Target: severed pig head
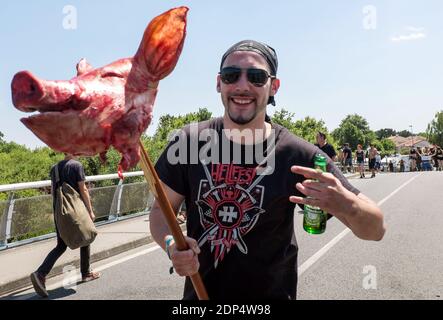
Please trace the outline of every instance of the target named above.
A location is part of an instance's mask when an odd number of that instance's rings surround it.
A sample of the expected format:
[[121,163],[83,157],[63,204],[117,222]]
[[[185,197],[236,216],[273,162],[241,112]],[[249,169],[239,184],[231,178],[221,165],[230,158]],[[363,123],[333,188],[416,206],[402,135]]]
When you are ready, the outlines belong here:
[[11,84],[13,105],[23,112],[38,112],[37,114],[21,120],[33,133],[54,150],[75,155],[93,156],[99,153],[103,161],[111,145],[122,154],[119,169],[126,170],[136,165],[140,159],[139,140],[142,133],[146,130],[152,119],[152,111],[157,92],[158,82],[173,71],[181,53],[186,33],[186,15],[189,8],[182,7],[172,9],[153,19],[146,29],[141,44],[134,58],[121,59],[101,68],[94,69],[83,59],[77,64],[77,77],[67,81],[48,81],[39,79],[26,70],[15,74]]

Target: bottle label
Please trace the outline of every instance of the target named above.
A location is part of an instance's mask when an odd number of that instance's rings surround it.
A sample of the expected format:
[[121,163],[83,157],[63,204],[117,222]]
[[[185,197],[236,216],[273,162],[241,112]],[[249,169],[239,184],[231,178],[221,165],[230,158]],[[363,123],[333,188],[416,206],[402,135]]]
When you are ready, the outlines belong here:
[[305,221],[307,225],[312,226],[320,226],[321,221],[324,214],[322,210],[320,208],[311,206],[305,205]]

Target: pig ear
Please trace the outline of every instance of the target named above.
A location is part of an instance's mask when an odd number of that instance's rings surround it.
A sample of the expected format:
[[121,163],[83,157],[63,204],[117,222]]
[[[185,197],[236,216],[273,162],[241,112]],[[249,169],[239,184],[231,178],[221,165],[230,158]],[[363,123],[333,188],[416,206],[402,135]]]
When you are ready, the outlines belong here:
[[77,76],[80,76],[88,72],[93,70],[93,67],[89,64],[85,58],[82,58],[78,63],[76,67],[77,71]]
[[170,10],[153,19],[145,30],[144,35],[139,48],[134,58],[135,66],[143,69],[147,72],[151,81],[158,81],[162,79],[172,72],[176,65],[182,50],[186,34],[186,19],[188,7],[178,7]]

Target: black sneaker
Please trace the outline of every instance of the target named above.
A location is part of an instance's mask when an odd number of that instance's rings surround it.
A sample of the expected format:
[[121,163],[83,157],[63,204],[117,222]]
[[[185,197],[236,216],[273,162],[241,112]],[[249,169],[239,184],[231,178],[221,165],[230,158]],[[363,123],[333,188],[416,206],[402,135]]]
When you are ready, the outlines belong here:
[[30,276],[34,289],[38,295],[45,298],[48,297],[48,293],[45,286],[45,277],[41,276],[38,272],[33,272]]

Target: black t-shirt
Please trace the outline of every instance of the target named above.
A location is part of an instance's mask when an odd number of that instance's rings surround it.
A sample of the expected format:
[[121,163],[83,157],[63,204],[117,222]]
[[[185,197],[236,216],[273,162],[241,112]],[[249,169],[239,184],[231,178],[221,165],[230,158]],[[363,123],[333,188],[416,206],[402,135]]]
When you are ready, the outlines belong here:
[[84,169],[81,163],[76,160],[72,159],[70,160],[64,160],[60,161],[57,165],[52,167],[50,174],[52,182],[52,188],[54,191],[57,186],[56,184],[55,171],[58,165],[59,171],[60,185],[64,182],[68,183],[72,187],[78,192],[81,193],[78,184],[80,182],[85,181],[85,174]]
[[[199,141],[195,137],[211,129],[218,142],[223,140],[223,122],[221,118],[198,123],[198,130],[194,130],[189,126],[185,127],[181,133],[179,142],[172,141],[160,157],[156,165],[156,169],[161,180],[176,192],[184,196],[187,210],[187,235],[197,240],[201,249],[199,256],[200,267],[199,271],[211,299],[292,299],[296,298],[297,276],[297,257],[298,249],[294,232],[294,213],[295,205],[288,200],[290,195],[301,195],[294,185],[306,179],[302,176],[291,173],[290,169],[292,165],[314,167],[313,158],[318,153],[325,155],[317,147],[295,136],[279,125],[272,124],[275,134],[275,148],[272,148],[272,138],[268,138],[263,144],[256,144],[253,150],[275,150],[264,154],[269,156],[266,168],[273,173],[266,175],[259,175],[256,158],[252,163],[246,161],[244,154],[248,147],[228,142],[230,150],[240,147],[242,154],[242,164],[236,164],[233,153],[218,163],[213,161],[204,166],[201,162],[196,163],[195,156],[205,149],[206,141],[200,141],[197,148],[193,146],[192,140]],[[358,190],[351,186],[328,157],[328,171],[337,176],[347,189],[358,195]],[[184,289],[184,299],[196,299],[196,294],[188,277]],[[184,160],[191,161],[192,156],[195,160],[189,164],[175,162],[173,155],[181,154],[185,151]],[[211,156],[221,150],[220,156],[225,156],[226,150],[219,142],[210,152]],[[185,146],[179,151],[180,146]]]
[[330,157],[331,159],[336,156],[336,152],[333,146],[328,143],[327,143],[322,147],[321,148],[318,144],[314,144],[318,147]]
[[364,161],[365,155],[363,150],[359,151],[357,149],[356,153],[357,161],[362,162]]
[[350,148],[348,147],[344,147],[343,152],[344,155],[348,155],[345,157],[348,159],[352,159],[352,152]]

